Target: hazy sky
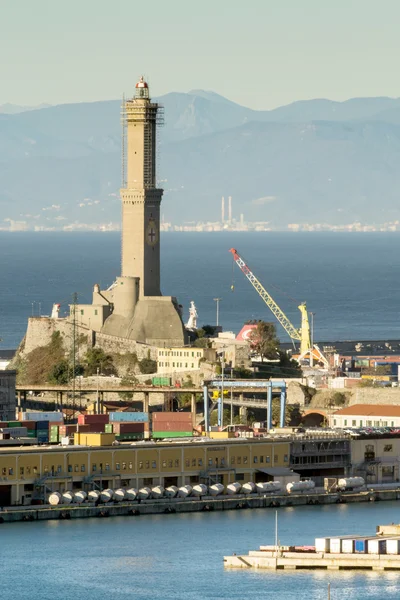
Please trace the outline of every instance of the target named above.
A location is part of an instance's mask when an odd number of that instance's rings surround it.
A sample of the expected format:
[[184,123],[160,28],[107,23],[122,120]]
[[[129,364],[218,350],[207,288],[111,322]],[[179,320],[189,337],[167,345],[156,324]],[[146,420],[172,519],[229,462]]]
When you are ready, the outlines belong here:
[[153,96],[172,91],[187,91],[198,88],[213,90],[239,103],[255,108],[272,108],[295,100],[322,97],[340,100],[356,96],[400,96],[398,83],[400,0],[57,0],[0,0],[0,104],[7,102],[31,105],[43,102],[56,103],[110,99],[132,92],[137,77],[143,72],[150,81]]

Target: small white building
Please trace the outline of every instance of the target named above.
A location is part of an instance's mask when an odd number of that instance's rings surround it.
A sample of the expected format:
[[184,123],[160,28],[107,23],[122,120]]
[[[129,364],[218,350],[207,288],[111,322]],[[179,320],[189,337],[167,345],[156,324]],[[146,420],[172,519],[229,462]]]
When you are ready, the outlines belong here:
[[400,405],[383,405],[361,404],[356,404],[337,411],[333,414],[329,416],[329,427],[338,428],[381,427],[400,427]]

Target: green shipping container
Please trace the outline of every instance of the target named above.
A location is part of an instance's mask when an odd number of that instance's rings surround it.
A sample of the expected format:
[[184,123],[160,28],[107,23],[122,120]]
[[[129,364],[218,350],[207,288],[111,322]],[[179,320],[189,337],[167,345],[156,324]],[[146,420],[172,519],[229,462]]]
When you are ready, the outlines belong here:
[[8,423],[8,427],[21,427],[21,422],[19,421],[9,421]]
[[113,423],[107,423],[109,424],[105,424],[105,433],[113,433]]
[[168,431],[166,432],[154,432],[152,433],[152,437],[156,439],[165,438],[174,438],[189,437],[193,437],[193,433],[192,431],[188,432],[174,432]]
[[167,377],[153,377],[152,380],[152,385],[157,386],[167,386],[167,387],[171,386],[171,378]]

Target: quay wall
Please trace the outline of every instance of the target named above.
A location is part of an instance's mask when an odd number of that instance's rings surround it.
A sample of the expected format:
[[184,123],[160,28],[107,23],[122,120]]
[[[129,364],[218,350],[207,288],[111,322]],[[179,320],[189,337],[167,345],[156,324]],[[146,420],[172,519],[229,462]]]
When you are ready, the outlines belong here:
[[257,495],[247,496],[243,495],[215,497],[204,497],[200,499],[165,499],[144,501],[140,502],[134,501],[115,504],[109,504],[64,505],[53,507],[47,505],[2,509],[0,513],[0,523],[9,523],[23,521],[55,520],[96,517],[101,518],[116,516],[138,516],[143,515],[217,511],[288,507],[312,505],[318,510],[318,506],[335,504],[400,500],[400,490],[384,490],[344,494],[337,493],[327,494],[301,494],[293,496],[283,495]]

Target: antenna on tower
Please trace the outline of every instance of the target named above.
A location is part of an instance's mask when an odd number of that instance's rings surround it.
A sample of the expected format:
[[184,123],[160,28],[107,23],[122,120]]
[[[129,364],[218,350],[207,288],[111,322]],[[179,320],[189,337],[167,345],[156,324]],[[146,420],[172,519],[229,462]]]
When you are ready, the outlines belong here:
[[122,142],[121,140],[122,146],[121,158],[122,160],[122,187],[125,188],[126,186],[126,129],[127,125],[126,120],[126,110],[125,93],[122,97],[121,116],[121,124],[122,130],[121,134]]

